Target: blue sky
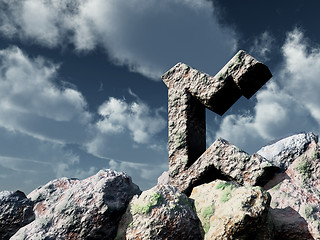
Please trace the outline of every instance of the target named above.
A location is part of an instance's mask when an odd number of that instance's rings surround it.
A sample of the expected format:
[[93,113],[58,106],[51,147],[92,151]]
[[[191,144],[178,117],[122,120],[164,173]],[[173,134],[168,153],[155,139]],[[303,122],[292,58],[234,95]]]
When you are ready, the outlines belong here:
[[207,142],[209,146],[217,137],[223,137],[251,154],[274,139],[302,131],[319,133],[320,115],[320,46],[320,34],[316,23],[320,18],[316,11],[320,3],[296,1],[264,1],[148,0],[0,0],[0,190],[21,190],[28,193],[38,186],[58,177],[71,177],[84,178],[94,174],[104,167],[127,172],[143,190],[155,185],[158,176],[168,168],[167,143],[167,90],[160,76],[179,61],[213,75],[241,48],[269,66],[274,76],[260,91],[249,100],[242,98],[221,117],[207,110]]

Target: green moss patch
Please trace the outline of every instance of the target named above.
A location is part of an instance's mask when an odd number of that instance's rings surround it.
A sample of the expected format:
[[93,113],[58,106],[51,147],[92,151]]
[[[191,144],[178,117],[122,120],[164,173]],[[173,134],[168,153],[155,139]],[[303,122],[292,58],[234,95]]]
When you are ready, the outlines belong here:
[[232,190],[236,187],[231,183],[227,182],[219,182],[221,183],[217,184],[216,189],[221,189],[223,192],[220,199],[221,201],[222,202],[226,202],[231,199],[232,195],[231,194]]
[[151,197],[146,205],[141,205],[133,204],[132,206],[132,210],[133,214],[139,213],[144,214],[146,214],[150,212],[152,208],[160,204],[163,200],[163,198],[160,193],[157,192],[152,196]]
[[304,160],[301,160],[296,168],[296,169],[304,178],[308,178],[311,177],[311,165],[306,159],[302,159]]
[[214,213],[214,208],[211,206],[207,206],[207,207],[203,209],[202,213],[203,223],[203,228],[206,234],[209,230],[210,226],[210,219],[211,217]]

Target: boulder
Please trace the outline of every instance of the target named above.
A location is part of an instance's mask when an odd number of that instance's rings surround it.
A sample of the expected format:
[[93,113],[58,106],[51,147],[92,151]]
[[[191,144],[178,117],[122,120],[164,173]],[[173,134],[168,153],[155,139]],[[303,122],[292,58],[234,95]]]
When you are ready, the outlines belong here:
[[266,146],[261,149],[256,153],[264,157],[270,161],[275,165],[281,168],[281,172],[285,172],[288,167],[293,161],[296,158],[305,152],[311,142],[318,142],[318,136],[311,132],[307,133],[302,133],[291,136],[280,140],[272,144]]
[[30,193],[28,197],[35,203],[34,210],[36,218],[33,222],[19,230],[11,239],[64,239],[68,240],[75,239],[113,239],[116,235],[117,227],[121,217],[132,197],[141,192],[137,186],[133,184],[130,177],[124,173],[111,170],[101,170],[95,175],[83,180],[63,178],[52,181]]
[[28,199],[23,192],[19,191],[11,192],[13,191],[2,191],[0,194],[0,240],[7,240],[13,235],[22,227],[28,224],[33,221],[35,217],[33,211],[33,202]]
[[116,240],[124,239],[129,240],[137,239],[142,240],[160,240],[164,239],[168,240],[187,239],[193,240],[202,239],[200,224],[199,220],[194,209],[193,203],[188,199],[186,195],[182,193],[175,187],[168,185],[158,185],[146,191],[145,191],[139,196],[135,196],[130,203],[127,210],[120,223]]
[[271,195],[272,197],[270,212],[271,215],[274,220],[275,230],[275,239],[320,239],[320,154],[320,146],[316,142],[312,142],[306,151],[292,162],[292,163],[284,173],[277,174],[265,187]]
[[[228,239],[246,239],[250,240],[254,239],[272,239],[271,228],[268,235],[268,229],[266,229],[268,225],[268,213],[270,201],[271,199],[269,194],[260,187],[241,186],[233,182],[229,182],[220,180],[217,180],[210,183],[201,185],[193,189],[190,198],[194,200],[196,210],[205,233],[204,239],[208,240],[211,239],[217,240]],[[261,233],[264,234],[262,238]]]

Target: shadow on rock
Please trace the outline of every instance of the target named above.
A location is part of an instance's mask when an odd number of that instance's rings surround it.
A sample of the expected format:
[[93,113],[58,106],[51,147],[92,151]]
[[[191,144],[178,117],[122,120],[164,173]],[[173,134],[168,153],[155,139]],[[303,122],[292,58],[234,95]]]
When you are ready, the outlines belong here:
[[308,228],[308,224],[306,220],[296,211],[292,207],[287,207],[283,209],[275,208],[270,208],[270,213],[274,221],[275,233],[274,240],[282,240],[284,239],[289,240],[315,240],[310,233]]

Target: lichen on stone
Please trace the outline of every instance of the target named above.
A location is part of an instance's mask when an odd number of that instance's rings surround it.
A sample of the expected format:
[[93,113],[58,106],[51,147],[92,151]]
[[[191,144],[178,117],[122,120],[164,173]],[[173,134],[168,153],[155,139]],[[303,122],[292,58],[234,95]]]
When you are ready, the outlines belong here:
[[147,203],[148,204],[142,205],[136,204],[132,205],[132,213],[135,214],[139,213],[144,214],[146,214],[150,212],[152,208],[156,206],[162,202],[163,198],[160,193],[156,192],[150,197]]
[[220,189],[224,192],[223,193],[220,198],[221,202],[226,202],[231,199],[232,195],[231,194],[232,191],[235,187],[232,183],[228,182],[221,182],[217,184],[216,189]]
[[214,207],[211,205],[203,209],[202,216],[203,222],[202,220],[203,226],[203,228],[206,234],[209,231],[210,227],[210,219],[211,217],[214,213]]
[[297,171],[302,175],[304,179],[310,178],[311,174],[311,165],[308,161],[307,159],[301,159],[296,168]]

